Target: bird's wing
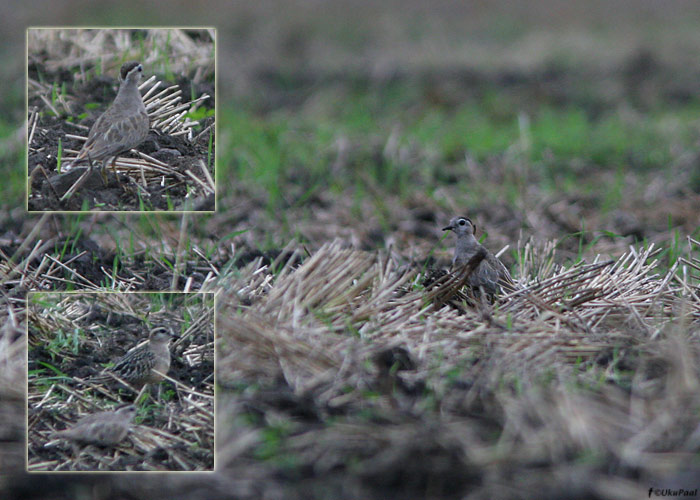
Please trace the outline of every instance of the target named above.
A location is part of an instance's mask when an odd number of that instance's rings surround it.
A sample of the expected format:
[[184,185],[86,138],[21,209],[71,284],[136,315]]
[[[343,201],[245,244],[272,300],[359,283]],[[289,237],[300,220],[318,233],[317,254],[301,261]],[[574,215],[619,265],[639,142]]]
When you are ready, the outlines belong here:
[[110,370],[119,376],[125,378],[137,378],[141,375],[137,371],[144,370],[149,370],[155,366],[156,362],[156,355],[143,345],[142,348],[133,349],[125,354]]
[[497,258],[493,256],[494,263],[494,268],[497,273],[497,281],[500,286],[508,293],[515,291],[518,289],[510,274],[508,270],[502,262]]
[[91,159],[101,159],[117,155],[133,147],[142,141],[148,133],[149,121],[145,111],[135,115],[129,115],[110,113],[110,108],[94,123],[88,135],[88,139],[81,149],[76,161]]
[[121,420],[112,419],[107,421],[95,422],[89,432],[93,441],[101,444],[108,445],[116,444],[123,439],[128,431],[128,424]]
[[499,277],[498,264],[500,263],[491,252],[487,251],[487,255],[480,264],[478,269],[480,278],[485,279],[491,283],[496,283]]

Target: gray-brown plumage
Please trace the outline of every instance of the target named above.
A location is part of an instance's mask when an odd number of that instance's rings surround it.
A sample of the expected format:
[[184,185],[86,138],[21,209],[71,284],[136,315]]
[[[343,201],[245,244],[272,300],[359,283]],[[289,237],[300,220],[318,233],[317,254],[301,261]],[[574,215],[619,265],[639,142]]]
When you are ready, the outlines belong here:
[[166,374],[169,369],[171,360],[169,344],[172,334],[169,330],[163,327],[156,327],[150,333],[148,341],[130,350],[112,366],[96,377],[91,380],[98,383],[118,378],[134,386],[140,387],[146,384],[160,382],[163,378],[162,374]]
[[136,407],[132,404],[113,411],[105,411],[89,415],[82,418],[71,428],[53,433],[52,438],[66,439],[77,445],[86,445],[93,444],[103,446],[115,446],[122,442],[128,433],[131,427],[131,422],[136,413]]
[[[470,287],[475,290],[482,288],[487,294],[492,295],[499,293],[501,288],[509,292],[517,289],[508,271],[501,261],[485,248],[486,256],[469,276],[467,282]],[[483,247],[475,237],[475,227],[470,219],[463,217],[454,217],[448,226],[444,227],[442,231],[451,230],[456,234],[456,242],[452,266],[452,270],[456,271],[467,263]]]
[[142,76],[143,68],[139,62],[128,62],[122,65],[120,72],[120,86],[115,100],[102,115],[98,118],[89,131],[87,140],[71,165],[75,165],[86,162],[90,163],[112,159],[112,161],[120,154],[136,147],[144,141],[148,134],[149,128],[149,119],[138,86]]

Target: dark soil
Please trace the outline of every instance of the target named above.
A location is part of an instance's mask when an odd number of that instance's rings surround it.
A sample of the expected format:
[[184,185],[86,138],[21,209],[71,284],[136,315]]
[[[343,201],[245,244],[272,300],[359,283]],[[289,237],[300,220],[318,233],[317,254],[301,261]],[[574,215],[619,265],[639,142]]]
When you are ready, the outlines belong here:
[[[698,419],[689,419],[681,444],[654,445],[640,466],[584,445],[550,457],[536,446],[546,431],[555,450],[561,430],[548,424],[555,411],[548,400],[524,386],[488,387],[485,371],[468,363],[463,372],[448,372],[446,390],[435,399],[427,398],[415,364],[426,363],[420,354],[377,345],[377,356],[364,358],[348,374],[367,374],[367,406],[324,405],[317,385],[302,393],[281,375],[274,380],[240,379],[218,385],[217,408],[237,411],[220,413],[216,424],[235,429],[216,449],[230,461],[217,461],[217,475],[147,475],[132,482],[119,475],[26,475],[25,386],[14,393],[9,374],[0,385],[0,468],[15,475],[0,476],[1,498],[80,498],[90,491],[95,498],[455,498],[646,498],[648,488],[694,488],[700,471],[692,459],[679,469],[672,459],[678,453],[698,453],[691,435]],[[692,64],[681,67],[640,43],[623,58],[605,62],[606,51],[600,50],[601,65],[547,63],[506,68],[496,62],[487,69],[462,63],[458,54],[424,68],[393,61],[391,31],[369,34],[347,50],[353,57],[324,69],[323,57],[335,57],[326,34],[338,35],[329,21],[313,31],[303,13],[289,16],[289,32],[270,37],[270,12],[257,20],[233,11],[225,38],[219,46],[219,60],[230,75],[248,73],[236,103],[260,115],[312,116],[330,94],[336,103],[372,92],[381,103],[408,89],[412,94],[401,102],[418,117],[431,108],[445,113],[468,101],[486,104],[495,93],[528,114],[544,106],[580,109],[593,121],[617,109],[639,115],[695,105],[700,70]],[[440,241],[441,229],[454,214],[440,192],[430,196],[376,192],[364,207],[352,207],[353,190],[331,191],[303,165],[288,165],[280,184],[286,198],[272,209],[263,188],[241,184],[234,174],[225,176],[216,215],[198,217],[187,235],[196,248],[215,249],[205,260],[190,252],[175,287],[201,288],[210,269],[233,272],[261,257],[264,265],[290,260],[285,246],[291,233],[312,251],[335,238],[367,251],[391,247],[406,264],[439,268],[449,265],[451,243]],[[597,195],[575,192],[555,197],[540,196],[538,175],[527,180],[538,202],[528,208],[476,198],[466,207],[493,252],[529,236],[540,242],[580,232],[583,219],[588,230],[558,243],[556,262],[570,262],[589,242],[593,253],[616,255],[650,241],[667,250],[672,228],[682,238],[697,229],[700,187],[697,151],[691,150],[686,162],[690,180],[676,190],[677,179],[660,177],[663,194],[652,198],[630,197],[615,212],[601,213]],[[57,215],[12,263],[22,269],[0,287],[18,318],[23,316],[26,289],[63,289],[105,284],[105,269],[132,283],[135,290],[165,290],[171,287],[173,254],[153,237],[152,251],[125,256],[104,250],[98,235],[67,239],[77,231],[86,235],[96,222],[119,234],[138,231],[137,219],[97,214],[91,219]],[[29,154],[30,210],[75,210],[83,208],[139,210],[133,179],[107,174],[104,186],[86,187],[67,203],[59,204],[45,180],[55,174],[59,138],[65,148],[79,148],[79,141],[65,140],[65,133],[83,133],[65,120],[82,113],[87,103],[100,103],[80,122],[88,128],[116,95],[114,78],[97,78],[82,88],[73,87],[70,72],[52,74],[40,63],[31,63],[29,77],[66,84],[73,112],[56,117],[44,110],[34,135],[38,151]],[[633,394],[641,416],[665,404],[654,394],[673,391],[679,380],[697,381],[692,361],[650,345],[647,357],[622,344],[602,351],[594,363],[608,372],[591,387],[591,395],[566,406],[574,417],[590,403],[603,424],[607,419],[641,428],[649,420],[628,421],[626,394]],[[66,357],[59,366],[72,376],[90,376],[95,367],[119,357],[144,335],[142,321],[97,310],[85,322],[102,326],[104,344],[99,350],[81,344],[81,360]],[[383,168],[385,136],[364,143],[351,136],[345,157],[335,150],[319,151],[336,174],[362,185],[361,167]],[[173,165],[180,173],[207,154],[208,139],[192,146],[153,131],[139,149]],[[16,254],[20,234],[26,235],[40,217],[9,209],[0,218],[0,259]],[[464,175],[464,150],[456,149],[442,156],[435,184],[447,190]],[[163,188],[148,186],[147,205],[163,210],[166,193],[176,209],[184,192],[173,176]],[[176,355],[169,375],[197,387],[211,369],[188,369]],[[508,172],[498,154],[482,164],[485,184],[497,184]],[[381,413],[370,410],[388,386],[395,395],[394,407]],[[587,162],[580,168],[603,184],[610,165]],[[489,360],[475,349],[473,365],[490,369],[504,363],[497,350]],[[30,436],[31,450],[55,461],[58,449],[41,450],[38,438]],[[33,273],[48,257],[55,258],[67,268],[51,267],[35,279]],[[45,346],[34,343],[31,356],[55,364]],[[55,415],[30,410],[29,420],[57,424]],[[505,409],[522,416],[523,432],[507,422]],[[343,418],[362,430],[352,442],[346,437]],[[156,219],[168,235],[177,233],[177,226],[165,216]],[[566,30],[566,14],[553,4],[550,10],[565,19],[546,28]],[[160,428],[164,420],[150,412],[143,424]],[[652,167],[632,156],[625,161],[647,173]],[[276,428],[280,433],[294,454],[281,454]],[[615,328],[640,330],[641,326],[632,318]],[[668,401],[684,403],[695,388],[689,393],[672,394]],[[460,447],[455,425],[474,446]],[[212,96],[206,105],[215,106],[212,85],[195,88]],[[234,81],[223,77],[222,88],[235,95]],[[509,392],[528,395],[505,407]],[[402,12],[382,16],[398,27]],[[682,350],[696,352],[697,332]],[[661,28],[664,20],[649,8],[648,16]],[[643,380],[639,391],[628,384],[632,375]],[[651,44],[656,33],[638,25]],[[191,95],[189,82],[178,81],[185,96]],[[53,242],[31,254],[35,241]],[[149,458],[161,461],[167,456],[161,448]],[[256,302],[245,297],[239,302],[242,310]],[[375,197],[387,213],[377,218]],[[29,110],[45,103],[30,96]],[[369,3],[356,14],[366,16],[373,11]],[[338,333],[339,343],[357,333]],[[464,35],[440,32],[438,48],[444,37]],[[112,387],[126,401],[131,393]],[[630,17],[634,2],[619,14]],[[484,461],[493,448],[498,460]],[[501,258],[513,269],[509,251]],[[518,30],[532,20],[517,19]],[[524,375],[514,364],[512,378]],[[590,364],[576,361],[583,373]],[[124,336],[108,336],[117,327]],[[511,109],[494,109],[508,117]],[[252,62],[242,69],[235,62]]]
[[[38,81],[53,82],[56,89],[66,88],[66,99],[69,103],[72,114],[59,105],[55,107],[62,114],[58,118],[50,111],[39,95],[30,93],[28,102],[29,110],[37,109],[40,114],[28,157],[28,171],[30,178],[29,211],[77,211],[81,210],[124,211],[159,210],[213,210],[213,206],[204,203],[184,204],[189,191],[191,198],[206,198],[200,191],[199,186],[185,173],[189,170],[200,178],[204,178],[201,165],[213,163],[215,149],[213,143],[209,157],[209,134],[205,134],[192,144],[184,135],[174,136],[162,134],[151,128],[148,138],[136,149],[168,164],[173,173],[151,179],[144,188],[138,172],[122,173],[117,177],[105,174],[91,184],[84,184],[71,198],[61,201],[61,197],[76,179],[65,179],[68,174],[58,173],[59,140],[63,149],[81,150],[82,141],[66,138],[66,134],[87,136],[87,131],[70,123],[74,117],[83,113],[88,115],[76,123],[89,128],[115,98],[117,88],[114,79],[102,76],[91,80],[86,84],[75,84],[72,74],[64,71],[52,75],[40,61],[35,60],[29,64],[29,78]],[[208,93],[211,97],[203,104],[209,109],[214,109],[215,100],[213,84],[205,83],[192,89],[192,81],[182,79],[183,95]],[[215,118],[206,118],[194,130],[195,134],[212,124]],[[97,109],[87,109],[86,104],[99,103]],[[135,157],[130,153],[123,153],[120,157]],[[214,178],[213,168],[209,171]],[[171,82],[162,83],[167,87]]]
[[[116,312],[96,301],[89,308],[89,312],[73,322],[76,328],[83,332],[77,352],[66,349],[61,357],[57,357],[55,349],[48,346],[47,339],[57,333],[37,330],[40,325],[31,323],[29,329],[29,370],[37,370],[51,365],[66,375],[56,379],[56,384],[62,384],[101,407],[112,405],[115,400],[124,403],[133,403],[136,394],[116,381],[103,384],[106,392],[88,388],[74,378],[86,380],[99,374],[107,363],[115,361],[147,337],[149,328],[141,319],[127,312]],[[54,409],[28,407],[28,418],[31,422],[29,434],[29,454],[33,463],[44,461],[64,461],[69,447],[61,446],[44,447],[49,431],[64,429],[66,421],[73,422],[85,414],[78,415],[69,396],[64,409],[57,413]],[[198,346],[211,345],[213,338],[213,312],[209,311],[212,323],[196,330],[176,346],[171,342],[172,359],[168,375],[195,390],[205,392],[205,384],[211,385],[213,381],[213,352],[209,351],[209,357],[191,365],[183,362],[183,352]],[[181,432],[169,422],[165,408],[186,416],[189,404],[179,398],[181,393],[172,382],[166,380],[146,391],[156,400],[159,394],[172,394],[170,402],[153,405],[141,403],[141,408],[152,408],[138,424],[165,430],[177,436]],[[122,454],[119,462],[113,465],[113,470],[155,470],[154,463],[162,470],[180,470],[182,466],[170,460],[170,454],[161,449],[162,458],[155,457],[157,450],[153,450],[153,455],[145,459]],[[159,316],[151,326],[166,326],[179,335],[183,312],[185,295],[170,296],[172,309]],[[81,457],[81,470],[96,470],[98,464],[87,454]],[[45,395],[51,399],[68,397],[58,385],[53,385],[53,393]],[[202,464],[202,470],[213,469],[213,453],[210,449],[207,457],[201,457],[209,464]],[[30,381],[30,393],[43,390]],[[89,304],[82,294],[83,300],[76,299],[76,303]]]

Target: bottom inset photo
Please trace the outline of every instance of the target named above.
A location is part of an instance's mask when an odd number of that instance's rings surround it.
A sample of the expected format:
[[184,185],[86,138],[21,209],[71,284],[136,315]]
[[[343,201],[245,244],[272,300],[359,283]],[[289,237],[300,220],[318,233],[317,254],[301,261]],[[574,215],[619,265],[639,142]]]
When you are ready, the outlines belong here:
[[28,294],[28,311],[27,470],[31,472],[106,471],[214,471],[214,293],[182,293],[42,292]]

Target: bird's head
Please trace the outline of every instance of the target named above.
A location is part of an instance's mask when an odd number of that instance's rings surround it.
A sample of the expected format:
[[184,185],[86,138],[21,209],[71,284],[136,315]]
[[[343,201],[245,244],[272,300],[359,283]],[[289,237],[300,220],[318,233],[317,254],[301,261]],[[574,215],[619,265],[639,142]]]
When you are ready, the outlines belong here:
[[142,76],[143,68],[140,62],[134,61],[124,63],[121,67],[120,72],[120,79],[123,81],[134,81],[139,82]]
[[442,229],[444,231],[448,230],[452,230],[458,237],[462,235],[475,235],[476,227],[469,218],[460,216],[451,219],[450,224]]

